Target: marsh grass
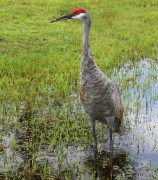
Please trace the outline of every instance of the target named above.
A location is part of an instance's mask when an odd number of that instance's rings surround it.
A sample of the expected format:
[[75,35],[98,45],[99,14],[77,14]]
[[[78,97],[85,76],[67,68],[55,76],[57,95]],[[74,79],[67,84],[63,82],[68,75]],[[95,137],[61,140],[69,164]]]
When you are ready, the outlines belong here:
[[[64,174],[66,179],[71,179],[72,172],[67,166],[63,165],[63,149],[69,146],[77,147],[80,145],[88,150],[92,141],[91,131],[88,125],[88,119],[82,110],[81,105],[78,101],[79,97],[72,98],[72,94],[79,94],[79,80],[80,64],[82,41],[82,26],[79,22],[73,21],[64,21],[54,24],[49,24],[50,20],[68,13],[77,7],[85,7],[90,13],[92,18],[91,41],[91,46],[94,57],[98,65],[107,75],[111,76],[114,68],[118,69],[129,59],[134,62],[144,57],[152,58],[156,58],[158,51],[158,24],[158,5],[156,0],[150,1],[130,1],[126,0],[120,1],[93,1],[89,0],[85,1],[63,1],[49,0],[45,2],[38,0],[29,1],[25,0],[21,1],[17,0],[12,1],[11,0],[2,1],[1,8],[1,35],[0,40],[1,44],[0,77],[0,118],[1,124],[0,141],[1,139],[0,152],[6,161],[5,167],[2,171],[6,178],[12,176],[25,179],[31,178],[44,179],[59,177]],[[45,160],[37,162],[35,161],[42,154],[47,154],[50,150],[58,158],[57,169],[50,169],[51,165]],[[123,89],[130,87],[129,82],[135,84],[136,80],[134,76],[127,79],[120,79]],[[15,160],[19,169],[16,172],[10,173],[13,169],[12,160]],[[104,133],[100,131],[101,127],[99,124],[97,135],[102,139]],[[81,175],[83,175],[77,160],[75,165]],[[5,137],[6,133],[8,137],[13,137],[6,144]],[[17,160],[20,155],[23,160]],[[15,154],[12,158],[8,154]],[[12,150],[5,151],[8,147]],[[138,96],[138,105],[140,105]],[[74,110],[74,102],[76,104]]]

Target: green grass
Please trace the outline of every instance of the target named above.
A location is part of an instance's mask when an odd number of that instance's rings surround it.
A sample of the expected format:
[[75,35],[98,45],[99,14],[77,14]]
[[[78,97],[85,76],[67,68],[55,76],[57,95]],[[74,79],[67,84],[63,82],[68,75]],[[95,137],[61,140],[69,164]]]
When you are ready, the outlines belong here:
[[156,57],[158,50],[158,34],[157,30],[158,14],[158,4],[156,0],[151,2],[145,1],[93,1],[79,2],[49,1],[45,2],[37,0],[31,1],[3,1],[1,11],[1,59],[0,64],[1,80],[0,84],[1,90],[1,101],[6,101],[6,99],[10,101],[18,101],[23,98],[35,100],[39,93],[44,95],[48,93],[48,88],[52,89],[51,95],[59,101],[64,97],[68,97],[71,92],[78,90],[81,52],[82,42],[82,26],[80,22],[69,20],[53,24],[49,24],[50,20],[70,12],[77,7],[85,7],[90,13],[92,17],[91,42],[91,46],[94,57],[102,70],[106,73],[109,74],[115,66],[119,66],[124,63],[127,59],[136,59],[142,57]]
[[[73,103],[70,94],[79,94],[79,81],[80,63],[82,48],[82,23],[71,20],[64,21],[52,24],[49,23],[51,20],[71,12],[74,8],[81,7],[85,7],[91,15],[92,20],[92,24],[90,37],[91,41],[91,48],[95,59],[100,68],[109,76],[112,74],[114,67],[118,68],[128,60],[139,60],[144,57],[156,59],[158,52],[158,5],[157,0],[150,1],[146,0],[116,0],[109,1],[105,0],[67,1],[47,0],[49,1],[35,0],[16,0],[12,1],[8,0],[2,0],[0,12],[1,16],[1,31],[0,40],[1,44],[0,75],[0,84],[1,120],[5,127],[4,131],[8,132],[10,128],[14,126],[17,132],[22,127],[21,140],[13,140],[10,145],[15,149],[19,149],[27,154],[27,160],[35,156],[42,147],[47,148],[52,147],[56,148],[57,144],[63,143],[66,147],[68,143],[81,144],[83,143],[88,144],[92,139],[90,131],[87,127],[87,117],[78,111],[73,112]],[[17,121],[23,116],[22,122]],[[32,163],[30,169],[36,165]],[[49,170],[45,168],[47,175]],[[2,137],[5,132],[0,135]]]

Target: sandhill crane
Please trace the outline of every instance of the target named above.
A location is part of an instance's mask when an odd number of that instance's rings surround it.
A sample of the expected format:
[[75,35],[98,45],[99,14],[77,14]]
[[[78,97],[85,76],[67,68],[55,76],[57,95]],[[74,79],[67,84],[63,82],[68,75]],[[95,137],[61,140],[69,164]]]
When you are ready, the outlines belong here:
[[94,60],[90,49],[89,36],[90,29],[91,23],[91,19],[89,14],[86,9],[82,8],[77,8],[71,13],[51,21],[50,23],[65,19],[73,19],[81,21],[83,24],[83,40],[82,59],[81,63],[80,82],[80,98],[82,102],[84,108],[89,117],[90,122],[92,126],[94,140],[96,149],[97,149],[97,142],[95,128],[95,121],[97,120],[107,124],[110,131],[110,145],[113,159],[113,147],[112,132],[120,132],[121,121],[123,116],[123,110],[120,93],[118,85],[109,79],[98,67]]

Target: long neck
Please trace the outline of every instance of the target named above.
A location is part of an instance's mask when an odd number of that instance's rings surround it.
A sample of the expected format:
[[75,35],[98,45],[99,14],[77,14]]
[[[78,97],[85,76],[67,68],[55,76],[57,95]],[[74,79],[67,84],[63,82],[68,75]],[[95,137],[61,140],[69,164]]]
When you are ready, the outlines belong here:
[[81,70],[81,75],[80,73],[81,81],[81,85],[82,83],[84,84],[86,78],[88,77],[87,74],[88,73],[93,74],[90,72],[95,72],[99,69],[98,68],[93,58],[90,48],[89,36],[90,30],[91,21],[90,16],[83,24],[83,46],[82,53]]
[[91,23],[91,19],[90,18],[84,22],[83,25],[83,48],[82,53],[83,51],[83,56],[86,55],[88,54],[86,53],[90,53],[90,49],[89,36],[90,29]]
[[83,45],[82,54],[81,69],[81,80],[84,75],[85,77],[87,73],[92,71],[92,68],[94,71],[94,67],[96,70],[97,66],[94,60],[90,49],[89,36],[91,21],[90,16],[83,24]]

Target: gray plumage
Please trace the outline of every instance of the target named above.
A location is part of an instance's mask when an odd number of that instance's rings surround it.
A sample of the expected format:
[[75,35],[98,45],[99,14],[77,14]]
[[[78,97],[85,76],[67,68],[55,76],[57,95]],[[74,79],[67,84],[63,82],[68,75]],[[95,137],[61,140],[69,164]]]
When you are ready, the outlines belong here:
[[118,85],[111,81],[99,68],[96,64],[93,58],[92,54],[90,50],[89,35],[91,23],[91,19],[89,14],[85,9],[81,8],[76,8],[72,13],[52,21],[50,22],[55,22],[62,19],[73,19],[80,20],[83,24],[83,40],[82,59],[81,63],[80,82],[80,98],[82,102],[84,108],[89,117],[89,119],[92,125],[94,138],[96,147],[97,147],[97,143],[95,131],[95,121],[97,120],[107,124],[110,130],[110,134],[111,148],[113,147],[112,144],[112,132],[119,132],[122,118],[123,116],[123,108],[122,106],[120,93]]
[[95,122],[95,120],[98,120],[107,124],[110,129],[115,132],[115,131],[119,131],[120,126],[122,117],[123,115],[123,109],[118,85],[111,81],[98,67],[95,62],[93,58],[90,50],[89,39],[89,33],[91,21],[90,17],[88,12],[86,11],[85,15],[86,17],[83,22],[83,44],[81,68],[80,79],[80,97],[86,112],[89,115],[92,126]]

